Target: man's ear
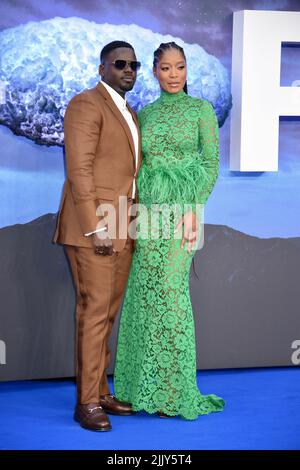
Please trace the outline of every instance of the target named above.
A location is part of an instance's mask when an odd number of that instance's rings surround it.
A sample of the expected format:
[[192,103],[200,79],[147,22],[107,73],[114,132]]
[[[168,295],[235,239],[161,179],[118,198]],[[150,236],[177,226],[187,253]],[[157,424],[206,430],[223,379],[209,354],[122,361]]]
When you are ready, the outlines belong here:
[[153,74],[155,78],[157,78],[156,71],[156,67],[153,67]]
[[104,64],[100,64],[99,67],[98,71],[100,76],[102,77],[100,78],[103,78],[104,72]]

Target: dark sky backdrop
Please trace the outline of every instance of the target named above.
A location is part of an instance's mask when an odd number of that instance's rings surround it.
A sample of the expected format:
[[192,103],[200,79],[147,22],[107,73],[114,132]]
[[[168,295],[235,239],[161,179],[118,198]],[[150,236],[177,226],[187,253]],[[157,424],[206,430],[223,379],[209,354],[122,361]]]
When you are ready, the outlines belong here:
[[0,7],[0,29],[16,26],[31,20],[37,21],[51,18],[55,16],[77,16],[100,23],[125,24],[135,23],[140,26],[151,29],[155,32],[181,37],[185,42],[191,43],[195,42],[204,47],[206,51],[215,55],[226,65],[230,64],[231,48],[232,12],[245,9],[270,10],[279,10],[300,11],[300,0],[229,0],[225,1],[213,0],[129,0],[54,0],[50,2],[45,2],[38,0],[1,0]]

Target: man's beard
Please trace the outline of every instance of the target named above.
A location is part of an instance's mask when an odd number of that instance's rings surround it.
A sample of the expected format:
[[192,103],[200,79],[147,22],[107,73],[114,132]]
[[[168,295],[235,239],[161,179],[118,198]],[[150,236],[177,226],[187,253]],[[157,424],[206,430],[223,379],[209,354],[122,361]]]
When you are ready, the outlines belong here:
[[124,91],[131,91],[133,88],[135,83],[133,82],[132,84],[122,85],[120,87],[121,90]]

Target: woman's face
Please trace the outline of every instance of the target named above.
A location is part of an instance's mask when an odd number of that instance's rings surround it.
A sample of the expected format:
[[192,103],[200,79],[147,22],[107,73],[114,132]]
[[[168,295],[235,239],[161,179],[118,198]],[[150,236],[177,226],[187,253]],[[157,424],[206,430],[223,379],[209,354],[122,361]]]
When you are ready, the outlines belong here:
[[182,55],[179,50],[175,49],[168,49],[162,56],[156,65],[153,70],[154,75],[158,80],[161,89],[170,93],[177,93],[182,90],[185,84],[187,75],[186,63]]

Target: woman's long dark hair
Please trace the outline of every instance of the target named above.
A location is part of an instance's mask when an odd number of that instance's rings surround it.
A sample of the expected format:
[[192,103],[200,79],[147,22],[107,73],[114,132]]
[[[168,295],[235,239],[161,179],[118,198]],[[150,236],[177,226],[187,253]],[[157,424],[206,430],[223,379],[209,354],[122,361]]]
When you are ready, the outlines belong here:
[[[158,62],[166,51],[171,49],[175,49],[179,51],[183,57],[186,63],[186,59],[185,54],[183,48],[174,42],[173,41],[171,42],[165,43],[161,43],[159,47],[154,51],[154,54],[153,67],[156,68]],[[187,82],[186,82],[183,89],[186,94],[188,94],[187,86]]]

